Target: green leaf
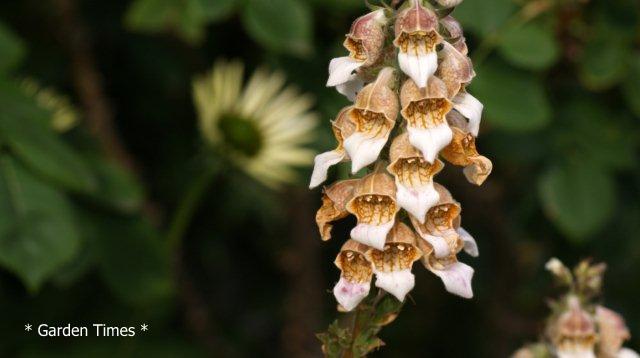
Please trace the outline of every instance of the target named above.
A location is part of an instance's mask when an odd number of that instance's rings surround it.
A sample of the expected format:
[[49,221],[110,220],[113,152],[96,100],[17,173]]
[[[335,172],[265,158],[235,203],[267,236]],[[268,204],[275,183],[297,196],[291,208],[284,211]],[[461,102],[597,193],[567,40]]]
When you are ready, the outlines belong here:
[[553,221],[564,234],[577,242],[583,241],[590,236],[598,232],[611,218],[615,204],[615,185],[610,175],[606,171],[599,169],[585,161],[581,163],[555,167],[547,171],[540,179],[538,188],[540,197],[545,213],[549,219]]
[[0,22],[0,73],[6,72],[14,67],[21,62],[25,54],[25,46],[22,40],[9,29],[4,24]]
[[482,1],[463,1],[454,11],[453,16],[457,19],[464,25],[466,30],[485,36],[497,30],[504,24],[515,9],[513,2],[509,0],[484,0]]
[[193,4],[192,5],[201,15],[205,19],[210,22],[214,22],[219,20],[225,17],[230,15],[235,9],[237,0],[194,0],[189,2]]
[[86,228],[86,235],[92,236],[95,240],[99,269],[106,283],[116,295],[126,303],[137,305],[164,303],[172,296],[173,290],[169,255],[158,235],[146,222],[132,218],[124,218],[101,215],[86,216],[84,221],[88,224]]
[[636,116],[640,118],[640,53],[635,53],[633,57],[631,64],[629,73],[624,82],[622,88],[623,94],[630,107]]
[[29,167],[45,177],[66,188],[81,192],[92,192],[96,187],[95,178],[81,157],[56,134],[49,125],[50,121],[46,118],[47,112],[39,110],[36,106],[30,107],[24,98],[18,98],[15,87],[0,84],[0,105],[4,110],[0,113],[0,140],[10,147],[13,153]]
[[264,46],[276,51],[287,52],[300,56],[309,55],[312,50],[312,27],[313,19],[308,5],[304,2],[292,0],[248,0],[242,15],[245,28],[250,35],[258,42]]
[[628,64],[631,50],[628,43],[619,39],[600,37],[587,43],[579,66],[579,72],[580,78],[586,87],[593,90],[598,91],[607,89],[618,83],[625,75],[628,68]]
[[94,156],[88,159],[88,162],[96,174],[97,178],[97,189],[93,197],[113,208],[125,213],[132,213],[140,209],[142,205],[144,197],[143,189],[141,185],[134,176],[118,164],[101,157]]
[[555,41],[554,35],[550,29],[544,28],[535,24],[528,24],[523,26],[510,29],[502,36],[498,49],[502,56],[513,65],[527,69],[540,70],[548,68],[557,60],[559,52],[558,47]]
[[175,0],[138,0],[133,2],[127,11],[125,17],[125,23],[127,27],[134,30],[144,32],[157,32],[165,29],[168,23],[174,22],[178,16],[177,9],[175,5]]
[[526,131],[540,129],[548,124],[551,114],[551,109],[542,84],[536,76],[530,73],[516,70],[500,61],[490,60],[476,69],[477,75],[471,85],[470,92],[484,104],[484,119],[497,128],[513,131]]
[[29,290],[36,291],[44,281],[74,256],[78,248],[79,236],[73,218],[72,208],[64,195],[32,175],[17,162],[6,154],[0,154],[0,264],[20,277]]

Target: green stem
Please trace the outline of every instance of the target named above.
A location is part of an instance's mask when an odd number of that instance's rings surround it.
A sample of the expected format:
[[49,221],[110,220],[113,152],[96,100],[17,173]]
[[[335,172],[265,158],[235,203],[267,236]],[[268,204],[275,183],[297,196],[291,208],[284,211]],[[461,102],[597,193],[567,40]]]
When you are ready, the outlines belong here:
[[195,177],[189,185],[185,194],[179,204],[171,221],[167,236],[167,246],[172,251],[180,246],[191,221],[208,189],[217,173],[219,169],[220,165],[216,163],[211,163],[200,173]]

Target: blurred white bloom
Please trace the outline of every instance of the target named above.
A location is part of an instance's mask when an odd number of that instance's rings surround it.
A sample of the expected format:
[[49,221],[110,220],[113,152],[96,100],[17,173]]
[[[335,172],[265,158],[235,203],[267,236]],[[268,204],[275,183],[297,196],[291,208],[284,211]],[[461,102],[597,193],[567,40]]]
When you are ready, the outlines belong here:
[[293,167],[311,165],[314,154],[312,150],[302,147],[313,140],[314,130],[318,122],[316,115],[310,111],[312,100],[310,96],[301,94],[291,86],[285,86],[285,76],[280,72],[271,73],[264,69],[256,70],[243,89],[243,64],[237,61],[232,62],[218,61],[211,72],[193,80],[194,101],[198,113],[200,132],[209,143],[225,151],[233,163],[257,180],[272,188],[295,181],[296,177]]

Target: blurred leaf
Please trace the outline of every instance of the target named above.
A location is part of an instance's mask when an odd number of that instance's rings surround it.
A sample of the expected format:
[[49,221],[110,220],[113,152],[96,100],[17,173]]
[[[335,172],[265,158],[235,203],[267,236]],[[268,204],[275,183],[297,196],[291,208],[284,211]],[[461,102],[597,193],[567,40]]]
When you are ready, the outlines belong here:
[[151,33],[163,31],[174,31],[182,38],[189,43],[196,44],[204,39],[206,25],[211,22],[217,21],[231,14],[235,7],[237,0],[137,0],[130,7],[125,16],[125,23],[131,29],[137,31]]
[[500,42],[498,49],[501,54],[511,63],[516,66],[534,70],[541,70],[549,67],[557,60],[559,52],[552,30],[535,24],[528,24],[523,26],[513,28],[506,31]]
[[629,74],[626,78],[622,88],[623,94],[629,105],[637,117],[640,117],[640,53],[634,53]]
[[288,52],[300,56],[309,55],[312,50],[312,29],[313,19],[308,5],[304,2],[292,0],[247,0],[246,7],[243,12],[243,22],[248,33],[258,42],[264,46],[277,51]]
[[577,164],[554,167],[544,173],[539,182],[539,194],[546,214],[558,227],[564,234],[578,242],[582,241],[602,228],[611,217],[615,203],[615,185],[610,175],[606,172],[592,165],[585,160]]
[[13,159],[6,154],[0,154],[0,263],[9,270],[17,274],[31,291],[36,291],[45,280],[73,257],[78,248],[79,236],[74,223],[72,209],[64,195],[32,175]]
[[81,157],[56,134],[49,124],[49,120],[43,120],[42,117],[46,117],[47,112],[39,110],[35,105],[32,109],[23,100],[15,101],[17,87],[0,83],[0,105],[4,110],[0,113],[0,141],[6,143],[15,155],[33,170],[66,188],[82,192],[90,192],[96,188],[95,178]]
[[536,130],[543,127],[550,121],[551,109],[541,82],[532,74],[514,69],[500,61],[491,60],[476,69],[478,74],[472,83],[470,92],[484,104],[484,118],[495,127],[507,130],[518,131]]
[[25,46],[22,40],[18,37],[8,28],[4,24],[0,22],[0,73],[5,72],[13,68],[21,61],[25,54]]
[[463,1],[454,11],[453,16],[457,19],[469,30],[477,34],[484,35],[488,35],[501,27],[506,22],[510,15],[515,9],[513,2],[509,0],[484,0],[482,1]]
[[616,169],[628,169],[634,166],[637,160],[635,156],[638,131],[628,125],[623,114],[610,111],[604,103],[596,98],[584,96],[564,101],[559,111],[553,136],[556,143],[560,148],[557,152],[563,152],[574,158],[592,163],[603,168]]
[[108,216],[86,215],[84,221],[87,225],[85,235],[92,236],[95,240],[100,271],[107,284],[119,298],[128,303],[137,305],[164,302],[171,297],[173,291],[170,268],[170,258],[156,232],[147,224],[143,221],[132,219]]
[[631,43],[628,37],[620,35],[618,31],[606,21],[602,20],[597,22],[593,30],[594,36],[588,40],[580,59],[579,68],[579,74],[581,79],[585,86],[593,90],[601,90],[609,88],[619,82],[627,72],[631,53]]
[[98,189],[95,193],[94,197],[114,208],[123,212],[132,213],[140,209],[144,198],[143,188],[134,176],[121,166],[106,159],[96,156],[87,160],[97,175]]

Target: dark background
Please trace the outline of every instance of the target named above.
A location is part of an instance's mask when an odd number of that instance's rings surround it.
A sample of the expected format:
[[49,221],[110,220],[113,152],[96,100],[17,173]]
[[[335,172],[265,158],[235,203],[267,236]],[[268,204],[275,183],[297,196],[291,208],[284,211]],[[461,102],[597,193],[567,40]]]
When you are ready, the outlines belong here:
[[[49,121],[52,115],[17,85],[27,77],[68,97],[80,120],[72,129],[57,133],[0,125],[1,182],[0,209],[0,356],[319,356],[316,334],[337,316],[331,290],[339,274],[332,261],[355,221],[350,217],[336,226],[333,240],[322,244],[313,221],[321,193],[305,189],[310,166],[300,170],[299,184],[270,190],[234,166],[225,167],[213,180],[189,226],[181,250],[166,250],[166,232],[181,196],[212,155],[198,132],[191,96],[191,78],[210,69],[216,59],[241,59],[249,73],[261,65],[286,72],[288,81],[314,96],[321,121],[313,147],[322,152],[334,146],[328,120],[348,101],[325,84],[329,59],[346,53],[340,46],[352,20],[367,10],[360,0],[138,0],[134,1],[12,0],[0,2],[0,122]],[[477,75],[469,90],[486,105],[477,147],[494,162],[494,171],[482,188],[466,183],[460,169],[449,166],[437,177],[463,205],[463,226],[476,237],[481,257],[462,259],[476,269],[472,301],[447,294],[438,278],[416,265],[416,286],[398,319],[381,333],[387,345],[373,356],[503,357],[539,335],[548,312],[544,300],[557,294],[543,266],[554,255],[570,265],[587,256],[608,263],[603,302],[625,316],[633,337],[628,347],[640,349],[640,310],[638,306],[640,262],[640,168],[638,157],[640,106],[640,49],[639,4],[632,0],[535,0],[531,1],[467,0],[452,14],[462,21]],[[23,330],[24,323],[57,325],[104,323],[117,326],[150,325],[150,330],[133,338],[42,338]],[[30,199],[36,214],[14,220],[7,167],[23,168],[18,180],[28,188],[34,176],[46,190]],[[85,168],[98,179],[99,189],[86,190],[82,180]],[[52,162],[64,163],[61,168],[50,168]]]

